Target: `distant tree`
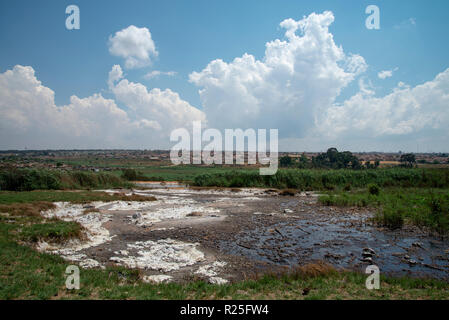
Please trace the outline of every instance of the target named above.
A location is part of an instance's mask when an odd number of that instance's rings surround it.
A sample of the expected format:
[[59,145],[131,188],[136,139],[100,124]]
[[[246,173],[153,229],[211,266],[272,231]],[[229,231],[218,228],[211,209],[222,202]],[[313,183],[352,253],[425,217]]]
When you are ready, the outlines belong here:
[[293,163],[293,161],[291,157],[287,156],[284,156],[279,159],[279,163],[281,167],[290,167]]
[[362,168],[362,165],[358,159],[358,158],[354,156],[351,162],[351,168],[353,169],[357,169],[357,170]]
[[302,169],[308,168],[309,166],[310,161],[309,160],[305,155],[306,154],[302,154],[300,158],[299,159],[298,167]]
[[326,153],[322,153],[317,156],[312,158],[312,163],[313,167],[330,168],[338,169],[345,168],[361,169],[361,164],[358,158],[354,156],[351,152],[347,151],[343,152],[339,152],[336,148],[329,148]]
[[330,163],[337,163],[339,161],[340,155],[337,149],[335,148],[329,148],[326,153],[328,159]]
[[126,169],[122,171],[122,178],[129,181],[134,181],[138,179],[139,173],[134,169]]
[[413,167],[416,163],[416,159],[415,155],[411,153],[406,153],[408,154],[402,154],[400,160],[403,166],[408,167]]

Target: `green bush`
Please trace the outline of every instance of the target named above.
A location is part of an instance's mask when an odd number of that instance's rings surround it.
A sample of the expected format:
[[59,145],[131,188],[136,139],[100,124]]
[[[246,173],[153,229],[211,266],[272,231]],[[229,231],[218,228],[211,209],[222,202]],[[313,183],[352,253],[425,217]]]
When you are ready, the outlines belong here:
[[61,182],[58,173],[46,170],[28,169],[11,169],[9,170],[4,170],[0,172],[0,184],[1,190],[22,191],[28,191],[38,189],[61,189]]
[[380,191],[380,187],[376,184],[369,184],[368,187],[368,192],[372,195],[377,195],[375,196],[379,195]]
[[136,181],[138,177],[138,172],[134,169],[126,169],[122,171],[122,178],[129,181]]

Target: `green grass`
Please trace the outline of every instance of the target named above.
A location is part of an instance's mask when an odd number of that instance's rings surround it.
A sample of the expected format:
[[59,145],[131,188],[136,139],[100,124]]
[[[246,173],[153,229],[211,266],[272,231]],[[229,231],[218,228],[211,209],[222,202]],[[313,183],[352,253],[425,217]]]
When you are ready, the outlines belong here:
[[20,191],[43,190],[78,189],[99,189],[104,188],[131,187],[130,183],[113,174],[103,172],[97,173],[85,171],[68,171],[40,169],[17,169],[12,168],[0,170],[0,190]]
[[241,172],[258,172],[258,169],[245,166],[234,165],[232,166],[220,166],[222,165],[212,166],[180,165],[176,166],[172,165],[170,161],[156,162],[143,159],[97,159],[91,157],[76,159],[59,159],[56,161],[75,166],[89,166],[99,168],[106,168],[111,169],[110,173],[121,178],[123,172],[122,169],[135,169],[143,175],[138,178],[143,180],[156,181],[176,181],[193,182],[196,176],[204,174],[216,174],[232,172],[236,171]]
[[80,224],[72,221],[69,222],[65,221],[58,220],[45,223],[40,223],[28,225],[24,226],[20,232],[20,236],[21,240],[32,242],[43,241],[60,242],[73,238],[79,238],[82,232],[82,228]]
[[95,201],[105,201],[103,202],[119,200],[140,201],[152,201],[156,199],[152,197],[126,196],[119,194],[109,194],[104,192],[94,191],[54,191],[38,190],[36,191],[13,192],[7,191],[0,191],[0,205],[4,204],[6,205],[16,203],[50,202],[62,202],[83,203]]
[[235,172],[254,173],[258,173],[258,169],[254,168],[242,167],[234,166],[230,167],[222,166],[192,166],[181,165],[177,166],[148,166],[136,167],[136,169],[144,175],[148,180],[167,181],[176,181],[193,182],[197,176],[208,174],[207,175],[223,174]]
[[325,205],[339,206],[344,207],[352,206],[377,208],[377,212],[375,220],[381,224],[393,228],[399,228],[405,223],[410,223],[419,226],[428,228],[441,234],[445,234],[449,232],[449,189],[413,188],[407,188],[391,187],[389,188],[380,189],[378,194],[370,192],[368,189],[361,189],[348,192],[342,191],[335,191],[319,197],[319,202]]

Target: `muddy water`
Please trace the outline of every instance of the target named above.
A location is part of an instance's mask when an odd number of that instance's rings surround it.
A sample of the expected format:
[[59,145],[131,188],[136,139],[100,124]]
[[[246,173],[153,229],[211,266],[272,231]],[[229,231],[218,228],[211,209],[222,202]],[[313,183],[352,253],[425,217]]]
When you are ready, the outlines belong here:
[[[318,260],[324,260],[337,267],[362,271],[369,265],[374,264],[378,266],[383,273],[395,275],[407,275],[421,277],[427,276],[443,279],[447,278],[449,269],[448,249],[447,242],[423,235],[418,235],[408,232],[381,230],[374,227],[367,221],[370,215],[359,215],[355,217],[343,214],[335,217],[314,214],[308,216],[304,216],[292,222],[286,222],[276,223],[267,228],[261,227],[239,233],[236,242],[225,241],[221,242],[221,249],[232,254],[246,256],[254,260],[259,260],[274,264],[292,266]],[[362,256],[365,248],[373,249],[374,253],[368,257]]]
[[[384,230],[373,225],[370,221],[373,213],[366,210],[324,207],[318,204],[316,195],[312,193],[284,196],[261,189],[242,189],[238,190],[208,189],[202,190],[186,188],[176,184],[167,185],[155,184],[150,189],[128,190],[124,192],[157,197],[158,200],[141,203],[119,201],[111,203],[91,203],[99,212],[85,215],[80,208],[59,204],[60,211],[48,213],[80,222],[92,233],[89,244],[67,244],[62,247],[41,246],[42,250],[62,255],[66,259],[95,267],[104,267],[110,265],[122,265],[141,268],[149,281],[186,281],[199,277],[214,283],[222,283],[241,279],[253,272],[260,272],[283,266],[296,266],[321,259],[337,267],[364,271],[365,266],[376,264],[384,274],[423,276],[449,280],[449,250],[448,241],[427,234],[415,228],[407,227],[397,231]],[[106,190],[113,193],[118,190]],[[82,258],[90,263],[83,263]]]

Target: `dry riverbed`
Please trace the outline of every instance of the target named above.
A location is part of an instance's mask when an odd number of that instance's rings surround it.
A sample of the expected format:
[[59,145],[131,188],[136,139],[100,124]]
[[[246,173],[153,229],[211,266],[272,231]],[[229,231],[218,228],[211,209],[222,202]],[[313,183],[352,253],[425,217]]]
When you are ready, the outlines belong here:
[[163,186],[151,185],[149,189],[123,190],[106,190],[106,192],[123,192],[156,197],[157,201],[139,202],[130,201],[94,202],[86,205],[65,203],[56,203],[57,208],[43,213],[45,217],[57,217],[67,221],[78,221],[86,230],[86,239],[69,241],[63,244],[38,243],[38,250],[57,254],[86,268],[103,268],[109,265],[119,265],[141,269],[144,275],[143,279],[148,282],[187,281],[194,279],[203,279],[209,282],[219,284],[240,280],[260,272],[281,270],[286,267],[295,266],[319,260],[325,261],[337,267],[363,271],[367,265],[376,264],[382,273],[396,275],[423,276],[449,280],[449,260],[448,241],[428,235],[410,226],[398,231],[391,231],[374,226],[370,221],[372,214],[369,210],[326,207],[317,204],[315,193],[299,193],[293,196],[281,196],[276,190],[256,189],[195,189],[179,185]]

